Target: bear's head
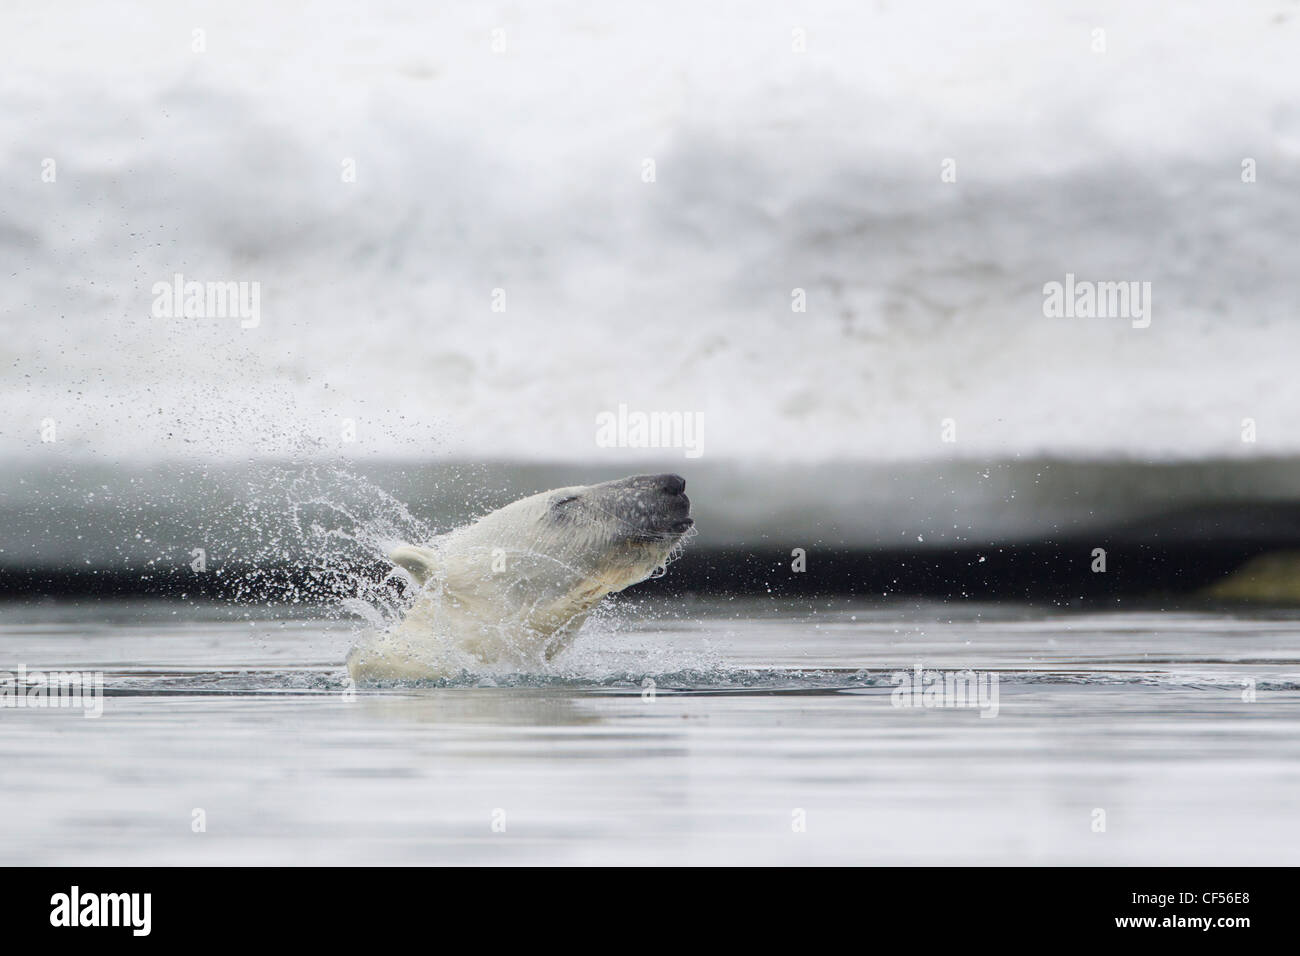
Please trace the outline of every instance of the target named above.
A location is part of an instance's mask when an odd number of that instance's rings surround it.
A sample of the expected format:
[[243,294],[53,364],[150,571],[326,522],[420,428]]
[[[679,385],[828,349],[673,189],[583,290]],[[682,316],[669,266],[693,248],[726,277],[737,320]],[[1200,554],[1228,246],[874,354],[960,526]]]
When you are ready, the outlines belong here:
[[407,620],[444,633],[454,624],[456,641],[482,659],[499,656],[503,644],[515,647],[538,645],[548,659],[564,647],[599,599],[652,576],[664,565],[693,525],[684,479],[674,474],[636,476],[592,485],[555,489],[518,500],[432,542],[429,547],[401,547],[389,556],[425,588]]

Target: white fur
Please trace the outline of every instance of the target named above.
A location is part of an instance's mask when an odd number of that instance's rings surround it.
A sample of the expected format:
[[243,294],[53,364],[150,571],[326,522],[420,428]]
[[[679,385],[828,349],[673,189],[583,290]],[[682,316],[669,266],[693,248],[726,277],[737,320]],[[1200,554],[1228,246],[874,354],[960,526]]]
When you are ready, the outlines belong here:
[[409,573],[421,589],[403,620],[387,632],[372,635],[348,655],[350,675],[358,681],[430,679],[484,667],[522,669],[539,668],[567,646],[601,597],[643,580],[663,566],[681,536],[642,532],[648,507],[643,491],[623,491],[617,481],[601,485],[558,489],[521,499],[424,546],[401,546],[389,558]]

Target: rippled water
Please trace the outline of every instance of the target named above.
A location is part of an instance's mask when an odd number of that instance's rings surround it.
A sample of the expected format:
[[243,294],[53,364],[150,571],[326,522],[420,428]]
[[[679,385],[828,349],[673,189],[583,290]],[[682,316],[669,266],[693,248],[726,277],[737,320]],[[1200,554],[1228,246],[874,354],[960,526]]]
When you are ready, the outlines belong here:
[[[351,688],[339,663],[353,635],[349,625],[318,618],[160,601],[0,606],[0,666],[104,672],[103,716],[92,721],[74,710],[0,709],[0,809],[7,823],[0,858],[5,863],[927,863],[1300,863],[1300,614],[1130,611],[1079,613],[1003,605],[695,600],[667,603],[624,600],[597,622],[551,674],[468,675],[434,685]],[[998,707],[992,720],[973,708],[895,707],[895,673],[926,671],[997,673]],[[207,829],[193,831],[198,809]]]

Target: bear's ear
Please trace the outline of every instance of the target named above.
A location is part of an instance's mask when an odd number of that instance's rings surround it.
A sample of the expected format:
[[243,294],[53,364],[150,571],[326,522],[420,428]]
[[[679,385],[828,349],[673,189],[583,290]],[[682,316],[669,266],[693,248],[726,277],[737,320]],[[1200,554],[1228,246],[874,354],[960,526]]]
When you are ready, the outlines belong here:
[[388,557],[393,563],[409,572],[418,584],[423,585],[433,574],[437,565],[437,553],[431,549],[409,545],[403,545],[390,552]]

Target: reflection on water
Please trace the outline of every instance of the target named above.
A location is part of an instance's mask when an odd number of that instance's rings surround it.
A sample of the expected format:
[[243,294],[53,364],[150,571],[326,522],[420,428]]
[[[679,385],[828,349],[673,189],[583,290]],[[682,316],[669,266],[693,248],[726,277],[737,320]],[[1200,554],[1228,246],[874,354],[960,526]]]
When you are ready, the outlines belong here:
[[356,701],[359,714],[381,720],[437,725],[481,725],[491,727],[571,727],[600,724],[603,720],[599,714],[582,710],[572,696],[561,691],[547,690],[505,691],[485,689],[470,691],[405,695],[364,695]]
[[[744,603],[693,601],[589,633],[551,675],[469,675],[432,685],[352,688],[340,664],[350,631],[309,617],[245,619],[212,608],[154,604],[0,609],[0,667],[99,669],[105,673],[104,714],[95,721],[66,710],[0,709],[0,809],[9,823],[0,861],[49,863],[835,862],[844,863],[1300,863],[1300,830],[1292,811],[1300,794],[1300,629],[1290,612],[1061,614],[1022,607]],[[995,720],[936,696],[931,706],[895,707],[896,673],[996,675],[1000,700]]]

